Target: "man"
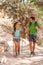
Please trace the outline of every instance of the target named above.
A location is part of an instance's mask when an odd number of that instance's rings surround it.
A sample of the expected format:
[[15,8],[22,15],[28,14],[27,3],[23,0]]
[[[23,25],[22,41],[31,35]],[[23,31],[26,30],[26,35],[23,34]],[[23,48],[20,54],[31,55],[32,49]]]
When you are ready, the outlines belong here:
[[30,55],[34,55],[36,53],[34,53],[36,40],[37,36],[37,30],[39,30],[39,28],[40,28],[38,23],[37,22],[36,20],[35,22],[35,17],[30,17],[29,21],[30,19],[30,22],[28,22],[27,26],[29,30],[29,36],[30,48],[30,53],[31,51]]

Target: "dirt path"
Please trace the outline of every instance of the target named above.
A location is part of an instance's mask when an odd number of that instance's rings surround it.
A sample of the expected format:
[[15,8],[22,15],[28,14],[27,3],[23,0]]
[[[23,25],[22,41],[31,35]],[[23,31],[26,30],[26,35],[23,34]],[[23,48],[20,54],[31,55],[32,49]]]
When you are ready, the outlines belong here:
[[21,53],[22,52],[19,56],[15,57],[12,57],[14,56],[10,53],[5,53],[4,57],[5,56],[4,58],[7,59],[6,62],[0,63],[0,65],[43,65],[43,52],[42,47],[41,49],[40,47],[36,49],[35,54],[37,54],[33,57],[30,57],[29,54],[29,50],[27,49],[23,51],[22,49]]

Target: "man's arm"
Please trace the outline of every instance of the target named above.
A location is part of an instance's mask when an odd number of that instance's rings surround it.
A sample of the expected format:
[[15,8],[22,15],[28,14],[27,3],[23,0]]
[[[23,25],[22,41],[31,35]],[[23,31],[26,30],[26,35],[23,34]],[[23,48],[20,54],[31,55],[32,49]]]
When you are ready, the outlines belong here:
[[39,24],[37,22],[36,28],[35,26],[36,30],[40,30],[41,28]]

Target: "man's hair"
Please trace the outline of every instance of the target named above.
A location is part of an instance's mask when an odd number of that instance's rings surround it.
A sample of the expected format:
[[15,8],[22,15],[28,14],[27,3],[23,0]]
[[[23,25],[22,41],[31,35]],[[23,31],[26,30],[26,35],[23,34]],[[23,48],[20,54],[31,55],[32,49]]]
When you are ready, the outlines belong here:
[[35,17],[29,17],[33,20],[35,20]]

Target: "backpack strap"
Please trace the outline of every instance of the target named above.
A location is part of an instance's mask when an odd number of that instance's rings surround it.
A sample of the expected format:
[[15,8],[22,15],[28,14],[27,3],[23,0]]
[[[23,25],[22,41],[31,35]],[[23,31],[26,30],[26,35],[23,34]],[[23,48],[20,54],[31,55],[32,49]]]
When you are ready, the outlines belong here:
[[36,27],[37,25],[37,21],[36,20],[34,24],[35,24]]
[[29,26],[30,29],[32,23],[30,21]]
[[[32,23],[30,21],[29,26],[30,29]],[[37,21],[35,21],[34,25],[37,26]]]

